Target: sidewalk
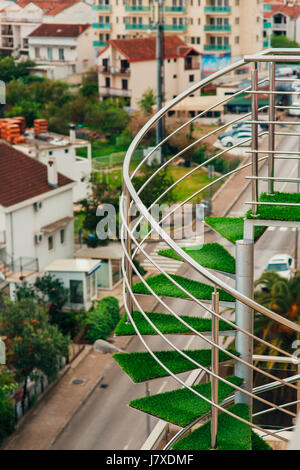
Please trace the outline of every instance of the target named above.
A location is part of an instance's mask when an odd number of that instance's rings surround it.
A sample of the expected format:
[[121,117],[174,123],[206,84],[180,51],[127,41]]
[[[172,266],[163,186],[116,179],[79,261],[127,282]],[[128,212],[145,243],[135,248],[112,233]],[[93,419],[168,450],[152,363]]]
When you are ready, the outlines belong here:
[[[55,386],[33,407],[19,424],[14,434],[7,439],[1,450],[46,450],[52,445],[67,425],[71,419],[95,389],[102,381],[106,371],[114,364],[110,354],[101,355],[93,350],[91,346],[87,346],[82,353],[78,356]],[[117,338],[114,342],[115,346],[121,349],[126,347],[129,341],[128,338]],[[77,379],[83,381],[82,383],[77,385],[72,382]]]

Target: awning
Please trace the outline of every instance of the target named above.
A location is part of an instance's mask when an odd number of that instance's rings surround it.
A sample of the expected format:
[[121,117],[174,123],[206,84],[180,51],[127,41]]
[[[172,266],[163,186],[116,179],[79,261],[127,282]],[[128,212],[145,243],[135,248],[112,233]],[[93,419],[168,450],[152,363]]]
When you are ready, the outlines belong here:
[[50,234],[55,232],[60,229],[62,229],[70,223],[74,219],[71,217],[67,217],[60,220],[46,226],[41,229],[41,233],[42,232],[45,234]]

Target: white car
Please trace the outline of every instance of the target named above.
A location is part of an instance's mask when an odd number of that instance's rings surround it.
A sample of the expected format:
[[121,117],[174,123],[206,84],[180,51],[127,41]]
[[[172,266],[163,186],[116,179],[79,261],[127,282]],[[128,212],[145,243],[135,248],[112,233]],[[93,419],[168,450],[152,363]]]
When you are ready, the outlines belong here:
[[[241,146],[250,146],[251,144],[252,132],[248,130],[247,130],[239,132],[235,135],[231,136],[226,136],[221,139],[221,144],[225,147],[231,147],[238,144],[241,144]],[[248,141],[244,143],[241,142],[243,142],[248,139]]]
[[292,95],[292,105],[290,105],[294,108],[288,110],[288,114],[291,116],[300,116],[300,95]]
[[265,271],[274,271],[282,277],[289,279],[291,279],[294,273],[295,265],[295,261],[290,255],[286,254],[278,254],[270,259]]

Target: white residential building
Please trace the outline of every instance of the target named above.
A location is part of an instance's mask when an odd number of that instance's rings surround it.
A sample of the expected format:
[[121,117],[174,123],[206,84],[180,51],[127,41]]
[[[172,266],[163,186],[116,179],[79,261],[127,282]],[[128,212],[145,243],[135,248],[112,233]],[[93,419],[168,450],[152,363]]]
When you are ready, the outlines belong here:
[[[108,47],[99,54],[99,88],[100,98],[104,99],[107,97],[122,97],[127,99],[131,108],[136,109],[143,94],[148,88],[155,90],[157,75],[156,70],[157,66],[156,61],[156,40],[154,36],[149,38],[124,39],[112,40],[108,41]],[[173,98],[190,86],[200,80],[201,76],[200,63],[200,54],[195,48],[188,46],[177,36],[166,36],[164,42],[165,58],[164,63],[165,73],[165,100],[167,101]]]
[[[89,183],[92,170],[92,163],[91,142],[76,138],[75,125],[70,131],[70,136],[63,136],[51,132],[36,137],[31,129],[26,132],[26,143],[18,144],[14,147],[30,157],[46,165],[50,157],[55,158],[58,172],[76,182],[73,188],[73,201],[75,203],[87,197],[90,192]],[[76,149],[84,149],[86,154],[86,158],[76,155]]]
[[31,70],[33,74],[46,77],[51,79],[62,80],[69,78],[74,83],[80,84],[82,75],[94,66],[94,52],[91,46],[93,39],[93,29],[90,25],[76,24],[49,24],[44,23],[28,35],[29,58],[36,62],[37,66]]
[[264,47],[271,47],[271,42],[270,40],[272,35],[283,35],[290,39],[300,43],[300,4],[269,4],[265,5],[264,18]]
[[44,268],[56,259],[72,257],[74,250],[73,203],[73,190],[74,182],[56,171],[55,160],[49,159],[47,166],[30,158],[6,143],[0,142],[0,173],[1,177],[0,192],[0,264],[1,278],[5,277],[11,282],[16,282],[24,278],[29,278],[39,272],[43,272]]
[[27,57],[29,52],[28,47],[28,35],[43,23],[92,24],[95,16],[95,13],[91,5],[82,0],[24,0],[12,1],[6,0],[0,2],[0,50],[1,54],[12,54],[16,57]]

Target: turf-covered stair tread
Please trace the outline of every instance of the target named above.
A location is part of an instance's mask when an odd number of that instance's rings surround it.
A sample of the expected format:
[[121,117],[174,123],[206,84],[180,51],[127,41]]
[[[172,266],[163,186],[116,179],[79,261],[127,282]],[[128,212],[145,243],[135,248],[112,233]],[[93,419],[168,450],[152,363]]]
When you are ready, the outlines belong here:
[[[164,297],[169,297],[185,299],[190,298],[162,274],[160,274],[149,278],[145,281],[153,290],[158,295]],[[175,280],[178,284],[184,288],[195,297],[200,300],[211,300],[214,289],[212,286],[205,284],[176,275],[170,274],[170,277]],[[138,294],[151,295],[151,293],[145,285],[141,281],[133,286],[133,293]],[[229,302],[235,302],[234,297],[222,290],[218,289],[220,296],[220,301]]]
[[[252,446],[252,428],[248,425],[224,413],[220,413],[218,423],[217,446],[217,450],[251,450]],[[180,440],[171,448],[175,450],[209,450],[211,447],[211,424],[209,420],[208,422]],[[250,411],[248,405],[237,404],[227,409],[234,414],[250,422]]]
[[[187,389],[183,388],[176,390],[130,401],[129,406],[166,421],[181,427],[185,427],[196,419],[203,416],[211,411],[211,405],[204,400],[197,396]],[[229,385],[219,382],[219,404],[227,397],[234,393],[234,388]],[[211,399],[211,382],[193,386],[192,388],[207,398]],[[227,380],[232,384],[240,386],[244,380],[237,377],[228,377]]]
[[[200,248],[196,249],[192,247],[186,247],[182,249],[193,259],[202,266],[208,268],[232,274],[236,274],[236,269],[235,260],[233,256],[222,246],[218,243],[208,243],[210,244],[205,244]],[[157,251],[160,256],[167,257],[178,261],[182,261],[184,260],[171,249]]]
[[[211,228],[222,236],[222,237],[235,244],[239,240],[243,240],[244,236],[244,217],[233,218],[235,217],[206,217],[205,221]],[[255,227],[254,236],[256,242],[264,232],[267,227]]]
[[[169,376],[169,374],[164,369],[152,356],[149,352],[134,352],[132,353],[115,353],[113,357],[119,365],[129,376],[135,384],[158,378]],[[173,373],[177,374],[197,369],[198,367],[176,351],[172,350],[168,351],[154,351],[155,356]],[[209,367],[211,364],[211,349],[202,349],[200,350],[184,350],[183,352],[189,357],[205,367]],[[219,350],[219,362],[224,362],[232,359],[225,353]],[[236,351],[228,348],[227,351],[235,355],[237,355]]]
[[[256,218],[267,220],[296,221],[300,221],[300,207],[290,206],[258,205],[257,211],[258,215]],[[281,203],[285,203],[300,204],[300,193],[287,193],[275,192],[273,196],[266,193],[262,193],[259,198],[259,202]],[[247,213],[247,218],[252,218],[252,210],[250,209]]]
[[273,448],[263,439],[255,432],[252,430],[251,436],[252,444],[252,450],[273,450]]
[[[149,312],[145,312],[147,316],[162,334],[195,334],[184,325],[171,314]],[[197,331],[200,332],[211,332],[212,328],[212,320],[198,317],[180,316],[183,320]],[[135,323],[139,332],[143,335],[156,335],[156,332],[144,317],[141,312],[136,311],[132,313],[133,320]],[[125,313],[114,332],[115,336],[129,336],[136,335],[136,331],[131,323],[127,321],[127,316]],[[220,319],[219,326],[220,332],[234,331],[236,329]]]

